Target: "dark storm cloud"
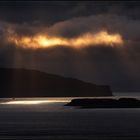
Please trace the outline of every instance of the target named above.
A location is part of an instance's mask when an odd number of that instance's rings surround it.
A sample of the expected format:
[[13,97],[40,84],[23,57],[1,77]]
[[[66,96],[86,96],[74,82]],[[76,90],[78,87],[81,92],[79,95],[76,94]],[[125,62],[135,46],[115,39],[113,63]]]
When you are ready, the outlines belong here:
[[111,33],[120,33],[124,38],[125,39],[129,41],[131,40],[135,41],[139,41],[140,31],[139,24],[140,26],[140,20],[137,19],[137,20],[127,18],[123,16],[109,15],[96,15],[92,16],[84,17],[73,18],[62,22],[58,22],[51,26],[39,26],[32,24],[22,23],[24,24],[15,24],[1,21],[0,24],[0,33],[1,35],[6,33],[7,32],[12,31],[19,35],[33,35],[40,32],[40,33],[44,33],[52,35],[60,36],[65,37],[71,37],[80,36],[80,35],[88,32],[93,33],[94,33],[98,32],[102,30],[106,30]]
[[95,15],[84,17],[73,18],[68,20],[56,23],[48,29],[48,32],[51,34],[55,34],[61,36],[68,37],[72,37],[77,36],[81,34],[83,34],[87,32],[98,32],[102,30],[106,30],[113,33],[120,33],[125,39],[130,40],[139,40],[140,32],[140,21],[138,18],[137,20],[133,19],[129,19],[128,17],[115,15],[109,14],[105,14],[101,15]]
[[30,35],[31,36],[40,33],[48,34],[52,36],[55,36],[69,38],[74,38],[74,37],[82,35],[86,33],[95,33],[99,32],[103,30],[107,31],[110,33],[118,33],[122,36],[125,41],[139,43],[140,35],[140,20],[138,19],[131,19],[127,17],[123,16],[114,15],[110,14],[105,14],[101,15],[95,15],[84,17],[79,17],[70,19],[63,21],[58,22],[49,26],[45,25],[41,25],[39,26],[34,24],[26,23],[19,24],[17,23],[13,23],[2,21],[0,21],[0,35],[2,35],[10,32],[12,33],[13,32],[20,36],[27,35],[27,36]]
[[57,1],[39,2],[40,1],[32,2],[28,2],[24,1],[20,2],[11,2],[7,1],[9,2],[0,2],[0,19],[3,20],[10,22],[16,22],[20,23],[27,22],[32,22],[40,24],[45,24],[49,25],[59,21],[61,21],[69,19],[75,17],[87,16],[100,14],[107,13],[112,13],[118,15],[123,15],[128,16],[132,18],[140,18],[140,13],[139,2],[116,2],[111,2],[85,1],[74,1],[76,2],[68,1],[70,2],[61,1],[55,2]]
[[[99,84],[106,84],[110,85],[113,90],[129,90],[127,91],[136,90],[140,90],[140,72],[139,74],[140,68],[140,21],[140,6],[139,2],[77,2],[66,2],[62,1],[60,2],[44,2],[46,3],[38,2],[21,2],[23,3],[17,2],[13,3],[5,2],[1,3],[0,12],[0,66],[9,67],[20,67],[36,69],[50,73],[60,74],[60,75],[73,77],[81,79],[87,81]],[[25,49],[9,44],[6,40],[7,34],[11,33],[12,34],[16,33],[20,36],[27,35],[31,36],[39,32],[42,33],[69,38],[76,37],[88,32],[93,33],[100,31],[101,30],[106,30],[110,33],[120,33],[125,41],[123,47],[118,47],[114,48],[107,46],[89,46],[89,47],[77,50],[71,48],[61,47],[45,49],[39,49],[35,50],[29,49]]]

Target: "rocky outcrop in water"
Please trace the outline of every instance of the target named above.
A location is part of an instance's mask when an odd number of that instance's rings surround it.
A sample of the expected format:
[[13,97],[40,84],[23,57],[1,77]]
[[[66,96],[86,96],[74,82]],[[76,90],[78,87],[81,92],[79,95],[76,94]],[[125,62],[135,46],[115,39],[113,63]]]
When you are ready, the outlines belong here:
[[97,98],[99,99],[95,98],[97,99],[74,99],[69,103],[68,103],[64,106],[73,106],[83,108],[140,108],[140,100],[133,98],[121,98],[117,99],[105,98]]

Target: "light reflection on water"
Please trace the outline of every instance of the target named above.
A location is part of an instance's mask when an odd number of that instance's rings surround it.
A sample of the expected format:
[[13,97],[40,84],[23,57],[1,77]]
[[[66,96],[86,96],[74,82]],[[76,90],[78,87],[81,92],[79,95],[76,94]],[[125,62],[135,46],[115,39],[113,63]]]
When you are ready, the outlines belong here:
[[0,112],[6,111],[7,112],[13,112],[11,113],[16,112],[56,112],[61,111],[59,112],[63,111],[62,112],[66,110],[70,110],[70,108],[63,106],[71,100],[71,98],[48,98],[44,97],[40,98],[36,97],[37,98],[33,97],[35,98],[6,98],[0,99]]
[[70,99],[60,98],[5,98],[0,100],[1,103],[0,104],[14,104],[12,105],[16,104],[14,105],[18,104],[16,105],[21,104],[25,105],[28,104],[26,105],[35,104],[41,104],[48,103],[46,104],[51,103],[55,103],[59,102],[60,103],[70,101]]
[[12,105],[30,105],[43,104],[58,103],[58,102],[61,103],[70,101],[70,98],[69,100],[64,98],[4,98],[6,99],[1,99],[1,103],[0,104],[4,104],[7,105],[5,104],[9,105],[7,104]]
[[[25,100],[21,101],[10,101],[3,103],[0,104],[26,104],[24,105],[36,104],[49,103],[54,103],[56,101],[52,101],[46,100],[47,101],[35,100],[34,101],[28,100],[27,101]],[[61,100],[61,102],[62,102],[62,101]]]

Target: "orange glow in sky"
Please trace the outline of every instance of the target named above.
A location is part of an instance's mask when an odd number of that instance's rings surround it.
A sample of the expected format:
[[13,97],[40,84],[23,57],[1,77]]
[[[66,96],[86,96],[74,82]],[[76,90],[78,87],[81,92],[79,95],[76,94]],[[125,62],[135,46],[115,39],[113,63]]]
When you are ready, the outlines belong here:
[[101,31],[97,33],[87,33],[82,35],[78,37],[72,38],[66,38],[49,36],[45,34],[40,34],[32,36],[22,36],[20,37],[17,35],[8,36],[8,40],[10,43],[14,43],[17,47],[30,48],[35,48],[33,49],[42,48],[48,48],[58,46],[67,46],[75,48],[81,48],[89,46],[103,45],[107,45],[113,47],[117,45],[122,45],[124,42],[121,35],[117,33],[113,34],[110,34],[106,31]]

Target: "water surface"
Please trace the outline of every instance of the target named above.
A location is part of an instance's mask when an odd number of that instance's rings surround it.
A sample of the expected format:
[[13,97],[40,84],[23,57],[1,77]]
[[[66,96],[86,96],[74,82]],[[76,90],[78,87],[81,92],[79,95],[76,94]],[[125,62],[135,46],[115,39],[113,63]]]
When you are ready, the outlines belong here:
[[[0,109],[0,139],[39,139],[37,140],[46,139],[50,140],[53,139],[83,139],[88,140],[86,139],[107,140],[117,140],[122,139],[126,140],[133,139],[131,140],[140,139],[140,108],[134,109],[78,109],[78,108],[63,106],[73,98],[25,98],[21,99],[15,98],[17,99],[7,99],[1,100]],[[31,101],[45,101],[36,103]],[[20,102],[15,104],[11,102],[16,102]],[[30,103],[26,105],[26,101]]]

